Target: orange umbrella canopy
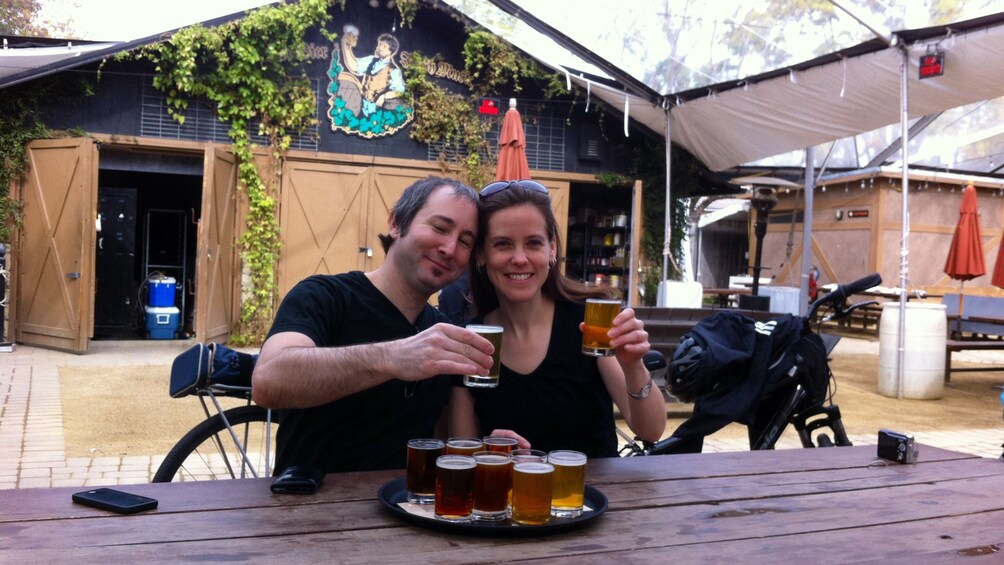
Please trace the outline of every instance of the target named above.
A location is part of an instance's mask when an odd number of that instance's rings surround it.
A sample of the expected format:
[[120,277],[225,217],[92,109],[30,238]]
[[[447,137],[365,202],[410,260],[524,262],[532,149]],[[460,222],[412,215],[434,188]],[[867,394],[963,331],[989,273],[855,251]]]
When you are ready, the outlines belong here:
[[510,99],[509,108],[505,114],[499,140],[499,149],[496,180],[518,180],[531,178],[525,151],[525,135],[520,115],[516,108],[516,99]]
[[[960,217],[954,233],[944,271],[947,275],[956,280],[965,281],[984,275],[986,272],[978,214],[978,207],[975,187],[971,183],[964,188],[962,202],[959,209]],[[1000,258],[997,265],[1000,267]]]

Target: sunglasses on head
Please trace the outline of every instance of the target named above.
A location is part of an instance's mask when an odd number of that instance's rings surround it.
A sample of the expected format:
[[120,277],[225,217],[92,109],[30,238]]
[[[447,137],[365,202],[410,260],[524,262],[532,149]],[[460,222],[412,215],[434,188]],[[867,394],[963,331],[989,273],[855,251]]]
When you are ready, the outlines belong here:
[[533,191],[547,195],[549,195],[547,188],[543,185],[535,181],[529,180],[513,180],[511,181],[498,181],[485,186],[480,193],[480,198],[485,198],[514,186],[524,189]]

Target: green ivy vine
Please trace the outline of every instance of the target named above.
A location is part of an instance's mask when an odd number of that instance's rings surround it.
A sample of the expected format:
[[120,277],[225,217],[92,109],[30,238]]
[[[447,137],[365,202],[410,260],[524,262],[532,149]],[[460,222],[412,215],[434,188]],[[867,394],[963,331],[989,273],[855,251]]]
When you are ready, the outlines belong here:
[[[305,38],[310,29],[320,26],[327,39],[334,37],[324,32],[324,25],[330,18],[329,9],[337,3],[344,9],[344,0],[302,0],[295,3],[266,7],[250,12],[242,19],[213,28],[198,25],[182,29],[166,42],[144,48],[136,55],[155,64],[154,86],[167,94],[169,111],[174,119],[183,124],[190,99],[205,99],[213,104],[220,119],[230,125],[229,133],[238,161],[239,188],[246,192],[249,204],[245,232],[239,242],[251,284],[242,300],[239,326],[230,338],[237,345],[257,344],[263,340],[273,317],[276,298],[276,268],[280,245],[277,206],[280,167],[294,134],[303,132],[315,124],[316,99],[303,66],[309,60]],[[253,127],[269,141],[265,170],[261,172],[255,163],[255,148],[251,139]]]
[[[544,81],[544,95],[549,98],[565,92],[564,85],[554,73],[546,73],[533,61],[525,57],[502,39],[484,30],[476,29],[469,32],[463,49],[465,68],[469,75],[470,95],[449,93],[426,74],[430,58],[418,52],[413,53],[404,69],[406,88],[411,104],[415,109],[415,117],[410,132],[411,138],[424,143],[442,143],[447,147],[440,160],[444,167],[452,164],[460,168],[465,181],[472,186],[483,186],[494,179],[494,166],[497,150],[486,141],[485,136],[493,125],[473,111],[479,98],[498,94],[501,87],[511,85],[513,92],[520,92],[524,81]],[[455,155],[452,159],[445,155]]]
[[45,105],[71,104],[82,97],[93,95],[93,86],[90,80],[76,77],[69,79],[57,76],[50,76],[26,83],[22,83],[6,88],[0,98],[0,242],[9,244],[14,231],[22,224],[23,201],[13,199],[9,191],[12,184],[22,178],[27,171],[26,151],[28,142],[37,139],[59,137],[66,134],[47,129],[40,117],[40,110]]

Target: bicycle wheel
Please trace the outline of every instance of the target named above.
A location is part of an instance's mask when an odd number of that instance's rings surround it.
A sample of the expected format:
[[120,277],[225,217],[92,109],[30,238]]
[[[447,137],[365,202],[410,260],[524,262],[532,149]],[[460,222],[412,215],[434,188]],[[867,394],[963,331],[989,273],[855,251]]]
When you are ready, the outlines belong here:
[[[187,433],[169,452],[155,474],[152,482],[210,480],[269,476],[274,465],[276,423],[267,424],[268,410],[254,405],[231,408],[202,422]],[[266,459],[266,440],[269,447],[269,455]],[[234,434],[226,427],[228,421]]]

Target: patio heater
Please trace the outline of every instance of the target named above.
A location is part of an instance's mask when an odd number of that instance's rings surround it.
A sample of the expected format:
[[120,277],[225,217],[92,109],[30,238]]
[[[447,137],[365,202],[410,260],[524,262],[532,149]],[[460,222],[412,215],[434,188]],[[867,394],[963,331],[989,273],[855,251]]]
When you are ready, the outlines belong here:
[[751,204],[756,211],[756,219],[754,227],[754,234],[756,239],[752,286],[750,295],[738,295],[738,305],[742,309],[770,311],[770,296],[758,296],[760,274],[762,268],[761,264],[763,239],[766,234],[769,212],[777,205],[777,197],[773,188],[769,187],[756,187],[753,192],[751,199]]

